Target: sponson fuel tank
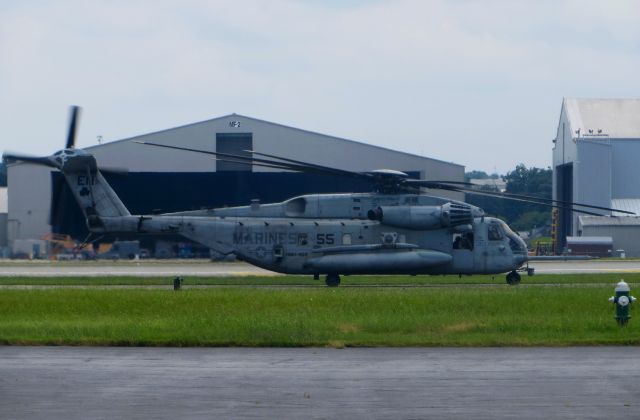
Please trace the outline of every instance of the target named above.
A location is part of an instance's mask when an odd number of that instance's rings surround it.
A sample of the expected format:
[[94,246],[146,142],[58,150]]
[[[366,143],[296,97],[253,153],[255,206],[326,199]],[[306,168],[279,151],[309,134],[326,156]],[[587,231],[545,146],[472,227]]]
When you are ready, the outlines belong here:
[[305,265],[305,267],[323,273],[327,273],[336,272],[341,273],[360,272],[377,273],[402,270],[409,272],[423,269],[448,263],[452,260],[452,255],[437,251],[417,249],[406,251],[405,250],[382,252],[370,252],[344,253],[332,254],[310,259]]
[[471,206],[464,204],[451,202],[440,206],[383,206],[373,209],[368,212],[368,219],[380,221],[384,225],[415,230],[434,229],[445,227],[450,227],[472,223],[473,218]]

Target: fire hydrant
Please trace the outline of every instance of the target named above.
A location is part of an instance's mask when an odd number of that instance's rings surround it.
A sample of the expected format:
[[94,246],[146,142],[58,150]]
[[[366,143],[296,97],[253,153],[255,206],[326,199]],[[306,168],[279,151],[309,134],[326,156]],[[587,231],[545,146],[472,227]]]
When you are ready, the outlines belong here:
[[626,325],[630,318],[630,305],[637,299],[630,295],[630,287],[623,279],[616,285],[615,292],[615,296],[610,297],[608,300],[616,305],[616,310],[615,319],[620,326]]

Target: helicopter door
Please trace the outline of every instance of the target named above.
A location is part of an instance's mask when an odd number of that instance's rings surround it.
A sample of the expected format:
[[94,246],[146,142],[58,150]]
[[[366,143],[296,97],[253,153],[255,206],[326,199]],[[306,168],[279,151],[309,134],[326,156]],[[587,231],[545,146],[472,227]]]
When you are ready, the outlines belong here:
[[456,233],[453,235],[452,250],[453,263],[457,270],[463,273],[472,271],[474,264],[474,232],[465,232],[463,233]]
[[480,272],[489,273],[502,271],[504,266],[509,266],[511,258],[509,253],[505,251],[505,234],[500,223],[496,220],[489,220],[477,224],[475,231],[477,237],[476,246],[478,248],[475,253],[476,255],[476,267]]

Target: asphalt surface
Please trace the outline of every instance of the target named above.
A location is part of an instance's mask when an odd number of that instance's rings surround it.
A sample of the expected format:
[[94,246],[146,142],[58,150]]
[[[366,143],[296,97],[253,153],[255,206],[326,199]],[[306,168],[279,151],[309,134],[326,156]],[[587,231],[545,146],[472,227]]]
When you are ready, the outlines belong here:
[[538,348],[402,348],[335,349],[155,348],[28,347],[0,347],[0,418],[6,419],[235,418],[382,418],[493,419],[640,419],[640,347]]
[[[127,261],[105,262],[58,262],[54,263],[44,262],[9,262],[0,264],[0,277],[63,277],[128,276],[148,277],[173,276],[205,277],[222,276],[273,275],[277,273],[258,268],[242,262],[219,262],[213,263],[201,260],[191,261],[187,260],[177,261],[149,261],[144,260],[135,262]],[[640,272],[640,260],[591,260],[587,261],[545,261],[533,262],[529,265],[534,267],[537,273],[544,274],[624,272]]]
[[151,261],[142,260],[137,262],[127,261],[113,261],[95,262],[91,261],[79,262],[35,262],[7,263],[0,266],[0,277],[102,277],[107,276],[166,277],[178,276],[201,277],[227,276],[268,275],[278,274],[241,262],[209,262],[205,260]]

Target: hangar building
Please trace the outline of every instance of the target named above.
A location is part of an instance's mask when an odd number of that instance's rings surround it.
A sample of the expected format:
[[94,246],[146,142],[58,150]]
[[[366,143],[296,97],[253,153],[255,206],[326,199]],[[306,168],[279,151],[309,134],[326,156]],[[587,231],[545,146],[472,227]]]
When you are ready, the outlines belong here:
[[[562,105],[556,137],[553,141],[553,194],[556,199],[628,210],[640,215],[640,128],[640,99],[594,99],[564,98]],[[620,213],[606,216],[587,216],[561,209],[558,220],[558,249],[564,249],[567,236],[612,236],[614,249],[625,249],[627,256],[640,256],[640,240],[632,247],[628,237],[640,238],[640,224],[637,218]]]
[[[244,154],[251,150],[342,169],[362,171],[384,168],[396,169],[429,179],[464,181],[464,166],[286,126],[236,114],[221,117],[87,148],[97,159],[99,166],[125,168],[129,170],[128,175],[104,175],[132,214],[176,211],[249,204],[252,199],[258,199],[262,202],[278,202],[302,194],[318,192],[360,192],[368,190],[368,186],[359,181],[346,178],[294,172],[215,160],[212,155],[208,155],[143,145],[136,142],[143,141],[210,151]],[[70,234],[81,241],[88,234],[81,213],[60,173],[48,168],[25,163],[9,165],[8,237],[10,244],[17,239],[38,239],[51,232]],[[446,196],[462,200],[463,194],[442,192]],[[56,202],[51,202],[52,197],[57,197]]]

